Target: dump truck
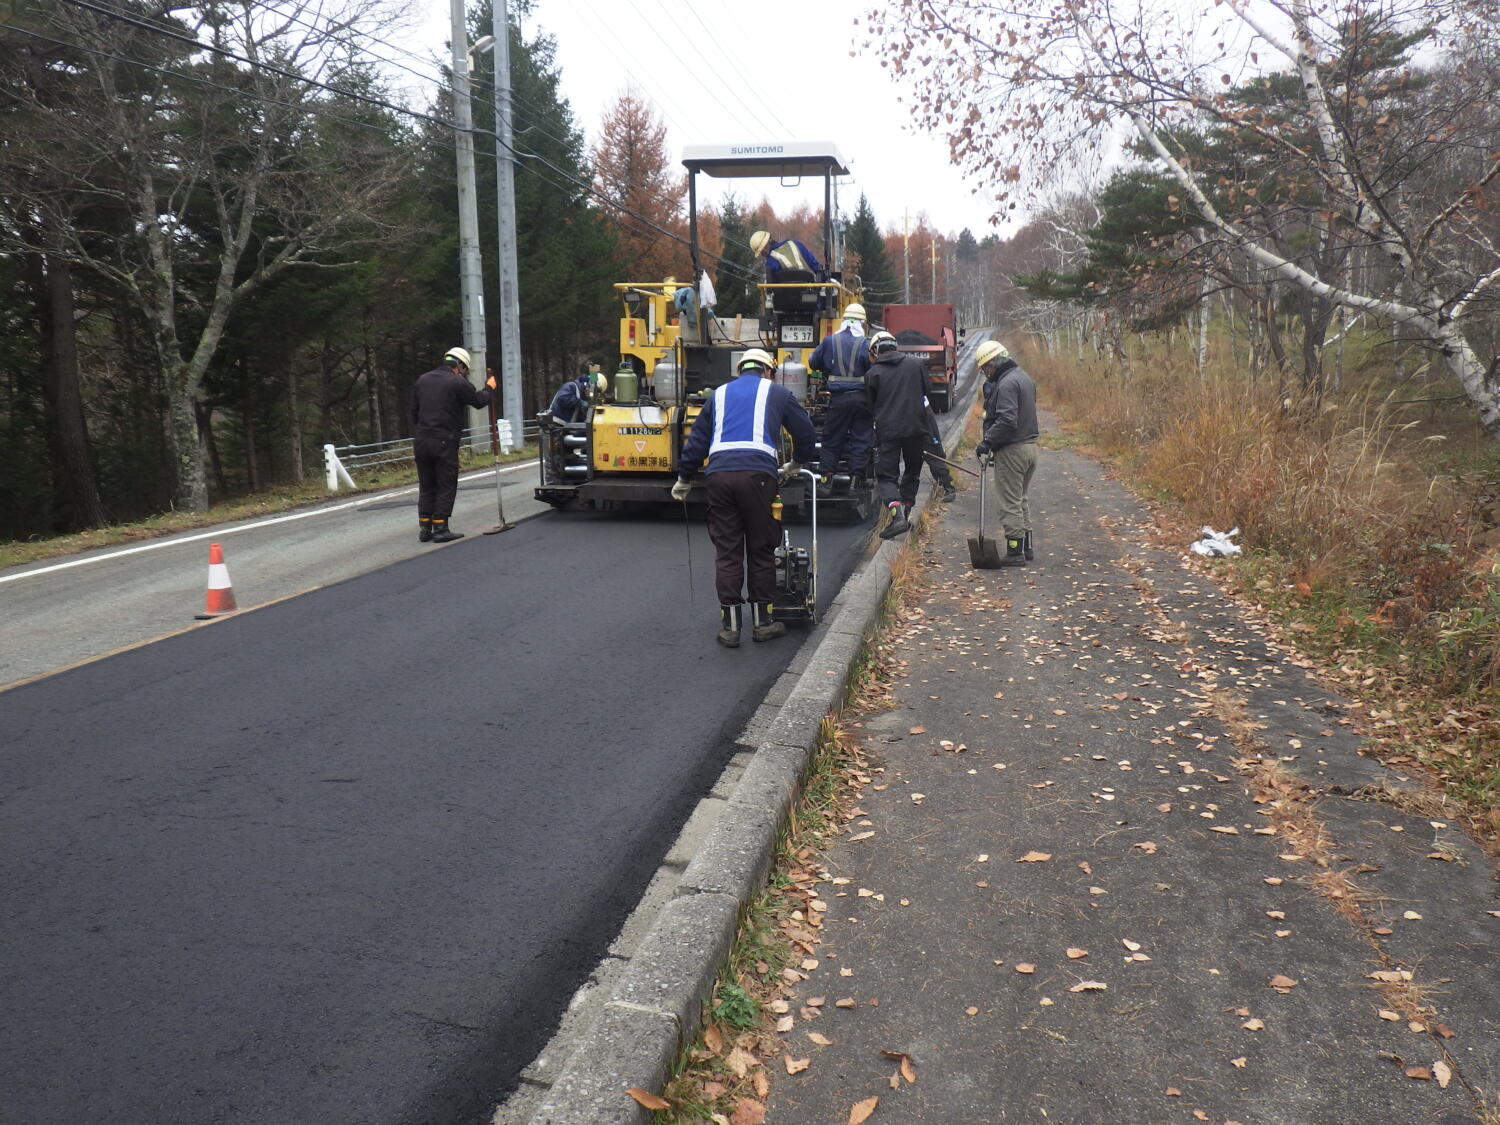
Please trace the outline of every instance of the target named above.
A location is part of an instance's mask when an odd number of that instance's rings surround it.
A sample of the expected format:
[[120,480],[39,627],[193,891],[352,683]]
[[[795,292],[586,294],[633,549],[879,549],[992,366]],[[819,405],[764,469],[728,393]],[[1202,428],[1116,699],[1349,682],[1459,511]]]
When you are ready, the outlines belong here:
[[900,350],[917,356],[927,365],[932,392],[928,398],[933,410],[940,413],[948,411],[951,405],[956,375],[957,351],[956,306],[949,304],[923,304],[919,305],[887,305],[884,309],[884,326],[896,339]]

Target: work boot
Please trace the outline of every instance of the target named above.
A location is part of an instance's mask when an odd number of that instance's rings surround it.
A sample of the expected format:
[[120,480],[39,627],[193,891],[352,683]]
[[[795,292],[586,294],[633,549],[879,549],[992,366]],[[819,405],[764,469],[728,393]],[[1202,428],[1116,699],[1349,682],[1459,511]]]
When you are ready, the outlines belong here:
[[787,633],[786,623],[772,619],[770,603],[757,602],[752,605],[753,618],[752,640],[758,642],[774,639]]
[[1012,567],[1023,567],[1027,564],[1024,552],[1024,539],[1020,537],[1014,537],[1007,534],[1006,542],[1008,551],[1001,561],[1001,566]]
[[951,481],[943,486],[941,497],[944,502],[952,502],[956,500],[956,490]]
[[741,607],[738,603],[733,605],[721,605],[721,628],[716,637],[717,642],[724,647],[732,648],[739,647],[741,630]]
[[419,542],[427,543],[433,539],[432,522],[429,517],[419,517]]
[[1023,548],[1024,558],[1028,561],[1034,560],[1032,533],[1030,530],[1025,530],[1023,538]]
[[906,506],[897,501],[888,505],[889,518],[885,527],[879,533],[882,539],[892,539],[909,531],[911,526],[907,514]]
[[432,519],[432,533],[431,538],[433,542],[441,543],[453,541],[464,537],[464,533],[456,532],[450,528],[447,519]]

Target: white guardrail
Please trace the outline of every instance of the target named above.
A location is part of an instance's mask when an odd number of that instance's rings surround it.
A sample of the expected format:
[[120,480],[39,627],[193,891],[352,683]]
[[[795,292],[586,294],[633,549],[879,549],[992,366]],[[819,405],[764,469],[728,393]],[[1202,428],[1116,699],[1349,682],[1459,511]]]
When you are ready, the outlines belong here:
[[[356,486],[352,473],[378,466],[413,461],[413,439],[407,437],[383,442],[336,446],[330,443],[323,446],[327,487],[330,492],[338,492],[341,485],[353,490]],[[463,443],[481,451],[488,446],[491,434],[488,426],[467,428],[462,435]],[[510,421],[501,417],[495,424],[500,449],[507,454],[516,446]],[[522,445],[538,441],[539,428],[533,420],[522,425]]]

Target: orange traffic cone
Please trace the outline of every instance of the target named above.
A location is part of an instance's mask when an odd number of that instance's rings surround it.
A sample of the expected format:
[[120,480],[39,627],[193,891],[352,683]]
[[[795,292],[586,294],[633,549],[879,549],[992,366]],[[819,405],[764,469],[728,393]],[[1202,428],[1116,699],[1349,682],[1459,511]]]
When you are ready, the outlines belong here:
[[237,608],[227,567],[224,561],[222,549],[219,543],[211,543],[209,554],[209,570],[206,597],[205,613],[195,615],[195,619],[203,620],[234,612]]

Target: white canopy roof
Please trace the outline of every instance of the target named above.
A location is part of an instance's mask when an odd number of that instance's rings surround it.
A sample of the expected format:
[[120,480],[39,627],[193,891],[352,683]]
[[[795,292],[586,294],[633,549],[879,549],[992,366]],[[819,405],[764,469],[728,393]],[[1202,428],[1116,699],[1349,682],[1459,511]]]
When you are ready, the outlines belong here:
[[683,165],[691,170],[722,178],[792,177],[799,176],[848,175],[848,169],[841,155],[830,141],[688,145],[683,150]]

